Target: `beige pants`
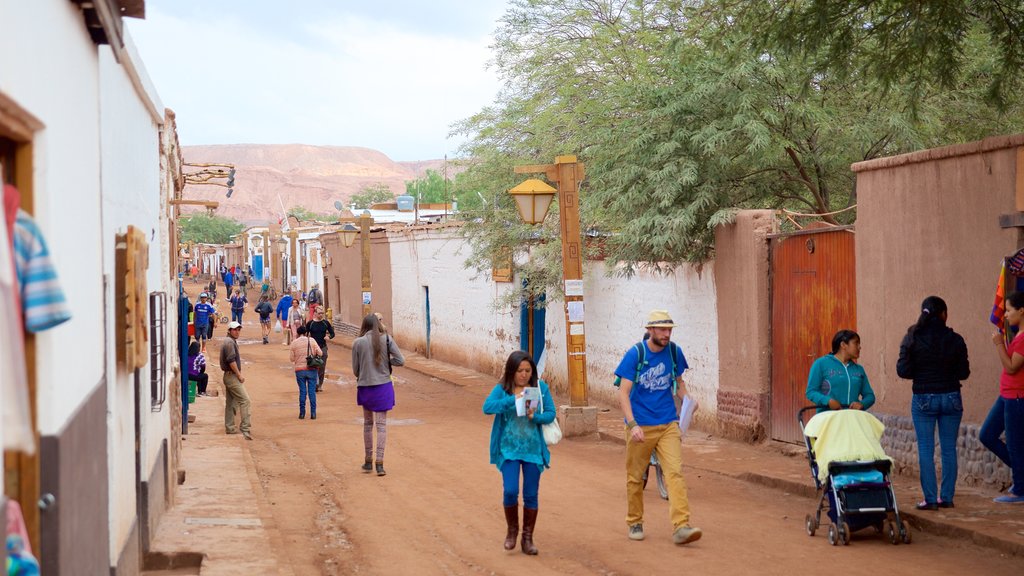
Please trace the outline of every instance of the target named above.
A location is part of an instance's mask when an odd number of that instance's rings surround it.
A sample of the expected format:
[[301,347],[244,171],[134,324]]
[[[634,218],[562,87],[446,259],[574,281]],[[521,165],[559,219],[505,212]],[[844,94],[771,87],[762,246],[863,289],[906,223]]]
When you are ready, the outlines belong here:
[[250,412],[250,398],[244,386],[233,372],[226,372],[223,377],[225,392],[225,429],[227,434],[233,434],[237,432],[235,428],[235,412],[241,412],[240,431],[244,434],[249,434],[251,429]]
[[[640,427],[644,433],[644,440],[641,444],[634,441],[628,429],[626,431],[627,513],[626,520],[628,525],[642,523],[644,507],[643,475],[648,467],[652,451],[656,453],[662,468],[669,497],[670,518],[674,528],[688,524],[690,515],[686,485],[681,472],[681,438],[678,425],[673,422],[664,425]],[[654,480],[654,471],[650,470],[651,484]]]

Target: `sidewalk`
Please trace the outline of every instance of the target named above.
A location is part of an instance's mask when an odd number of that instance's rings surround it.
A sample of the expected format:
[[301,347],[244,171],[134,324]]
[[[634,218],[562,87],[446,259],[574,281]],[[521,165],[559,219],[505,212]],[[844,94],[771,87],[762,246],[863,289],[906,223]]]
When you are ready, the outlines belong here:
[[[189,409],[196,417],[183,441],[182,464],[186,474],[184,483],[176,487],[175,504],[163,516],[155,533],[145,573],[155,576],[188,575],[216,576],[248,574],[292,576],[291,568],[278,565],[276,554],[259,552],[273,550],[282,542],[272,515],[261,512],[267,509],[246,440],[240,435],[224,435],[224,399],[217,396],[198,397]],[[210,385],[211,392],[219,387]]]
[[[896,475],[893,479],[900,514],[910,525],[912,531],[944,536],[966,541],[1004,553],[1024,557],[1024,505],[995,504],[991,499],[999,494],[991,490],[957,485],[956,508],[933,511],[917,511],[914,506],[921,499],[919,482],[916,477]],[[789,493],[808,497],[806,509],[794,510],[793,514],[798,517],[814,512],[817,503],[814,485],[803,446],[772,442],[753,445],[722,439],[694,429],[685,437],[683,448],[684,464],[694,470],[720,474]],[[496,377],[425,358],[415,353],[406,354],[405,367],[456,385],[494,386]],[[599,439],[625,444],[622,419],[617,409],[604,409],[598,414]],[[819,529],[817,536],[826,545],[823,536],[826,530]],[[339,343],[350,347],[350,338]]]

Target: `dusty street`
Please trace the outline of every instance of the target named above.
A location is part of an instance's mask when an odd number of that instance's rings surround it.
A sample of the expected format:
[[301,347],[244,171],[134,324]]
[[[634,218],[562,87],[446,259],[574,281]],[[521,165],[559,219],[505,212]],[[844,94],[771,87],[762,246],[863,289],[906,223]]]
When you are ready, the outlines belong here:
[[[667,505],[650,485],[646,499],[646,541],[636,543],[626,538],[623,458],[625,448],[611,441],[569,439],[552,448],[552,466],[541,478],[539,516],[535,538],[540,556],[505,553],[500,474],[487,460],[491,418],[482,414],[480,405],[491,388],[478,384],[456,386],[400,367],[395,370],[398,403],[389,420],[385,478],[363,473],[362,421],[350,368],[350,349],[336,344],[330,347],[327,385],[318,398],[318,420],[297,420],[297,388],[280,335],[274,334],[269,345],[261,345],[256,317],[249,309],[240,340],[247,388],[253,399],[253,442],[248,442],[268,506],[283,539],[275,547],[280,561],[299,575],[332,574],[663,574],[686,572],[693,574],[799,574],[829,566],[838,573],[897,573],[908,571],[941,574],[1020,574],[1021,561],[971,544],[915,532],[912,546],[892,546],[869,530],[855,534],[850,547],[829,547],[822,532],[810,539],[803,531],[803,517],[815,505],[810,499],[686,467],[694,523],[706,532],[702,541],[681,548],[671,544]],[[210,346],[211,388],[221,388],[216,359],[223,328],[218,326],[216,339]],[[198,402],[221,402],[212,396]]]

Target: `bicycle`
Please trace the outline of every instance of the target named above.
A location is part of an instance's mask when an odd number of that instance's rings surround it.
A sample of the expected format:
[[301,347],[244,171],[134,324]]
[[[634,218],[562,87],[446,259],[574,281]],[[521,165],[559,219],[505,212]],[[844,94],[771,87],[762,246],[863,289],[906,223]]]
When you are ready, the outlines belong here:
[[668,494],[667,487],[665,483],[664,474],[660,463],[655,452],[652,451],[648,467],[642,476],[644,489],[646,488],[648,481],[651,466],[653,466],[655,470],[655,475],[659,493],[662,499],[668,500]]

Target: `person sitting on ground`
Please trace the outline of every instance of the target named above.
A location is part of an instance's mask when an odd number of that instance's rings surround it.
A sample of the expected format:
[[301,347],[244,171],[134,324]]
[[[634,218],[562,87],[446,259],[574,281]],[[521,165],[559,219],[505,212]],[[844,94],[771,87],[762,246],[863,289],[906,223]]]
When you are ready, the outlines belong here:
[[207,396],[208,378],[206,371],[206,360],[205,356],[201,351],[201,344],[194,339],[189,346],[187,363],[188,365],[188,379],[197,382],[197,396]]

